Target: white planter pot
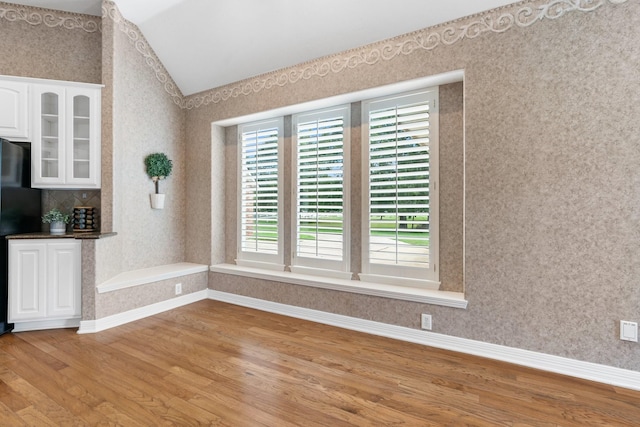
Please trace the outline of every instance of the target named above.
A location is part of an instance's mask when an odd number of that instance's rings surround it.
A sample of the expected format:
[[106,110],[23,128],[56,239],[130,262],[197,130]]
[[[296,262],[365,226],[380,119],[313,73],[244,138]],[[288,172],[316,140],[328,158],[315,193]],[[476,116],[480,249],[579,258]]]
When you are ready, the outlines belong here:
[[151,205],[152,209],[164,209],[165,195],[166,194],[158,194],[152,193],[151,195],[150,193]]
[[59,221],[57,222],[51,222],[50,225],[50,234],[55,235],[61,235],[66,233],[66,226],[64,222]]

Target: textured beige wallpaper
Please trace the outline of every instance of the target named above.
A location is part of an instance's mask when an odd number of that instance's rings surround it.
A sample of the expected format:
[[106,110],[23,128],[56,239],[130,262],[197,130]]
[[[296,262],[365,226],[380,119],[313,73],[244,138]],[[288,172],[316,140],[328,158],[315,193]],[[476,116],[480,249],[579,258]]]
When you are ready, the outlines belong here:
[[[101,158],[101,196],[104,201],[101,207],[101,223],[102,231],[114,231],[113,202],[115,198],[114,177],[113,123],[114,91],[113,85],[114,75],[115,37],[114,35],[115,27],[113,20],[108,19],[104,19],[102,27],[102,44],[101,48],[102,56],[102,81],[105,82],[102,92],[101,104],[102,122],[101,141],[102,145]],[[105,3],[103,0],[103,8]]]
[[[224,179],[227,166],[223,149],[212,150],[213,143],[211,121],[205,117],[198,114],[205,111],[193,110],[191,115],[187,115],[185,132],[187,168],[186,172],[187,182],[186,191],[188,206],[185,213],[184,221],[189,225],[186,229],[186,261],[204,264],[210,264],[214,253],[224,253],[224,246],[217,244],[214,250],[212,243],[214,234],[211,222],[216,221],[218,227],[215,235],[220,240],[220,233],[224,233],[224,227],[221,223],[224,219],[224,204],[225,186],[219,181]],[[206,168],[199,167],[206,164]],[[194,125],[195,122],[202,126]]]
[[[122,272],[185,261],[186,223],[184,219],[186,210],[185,113],[170,98],[143,56],[128,29],[131,24],[125,22],[113,4],[105,1],[108,13],[103,22],[103,79],[109,96],[103,104],[103,116],[108,118],[103,125],[103,211],[111,216],[112,230],[118,233],[115,237],[100,240],[95,245],[95,285],[99,284]],[[174,297],[173,291],[167,295],[167,284],[158,283],[123,291],[95,295],[95,319]],[[160,183],[160,192],[166,194],[165,209],[151,210],[149,196],[154,190],[154,184],[145,172],[144,157],[155,152],[164,152],[173,162],[173,173]],[[206,282],[199,283],[201,290]]]
[[[236,163],[238,146],[236,142],[238,137],[238,126],[225,127],[225,158],[227,159],[223,185],[227,188],[227,194],[232,200],[236,198],[233,195],[238,193],[237,170],[237,161]],[[233,264],[236,257],[237,241],[237,204],[232,202],[225,201],[225,227],[227,231],[224,245],[225,255],[224,262]],[[219,173],[214,176],[219,178]],[[222,246],[218,241],[217,246]]]
[[463,244],[464,186],[464,128],[463,83],[454,83],[439,87],[439,176],[440,180],[439,201],[439,234],[440,254],[439,254],[441,290],[445,291],[464,292]]
[[82,265],[81,274],[81,290],[82,312],[82,320],[95,320],[95,302],[96,292],[95,288],[96,280],[95,262],[96,250],[95,248],[97,240],[83,240],[81,246]]
[[[124,271],[184,261],[185,251],[185,221],[186,197],[185,193],[186,181],[184,130],[184,111],[175,105],[158,83],[154,74],[147,66],[126,33],[117,29],[113,33],[114,38],[113,81],[104,83],[113,87],[113,134],[112,138],[113,162],[113,217],[114,229],[119,235],[114,239],[125,239],[128,243],[122,246],[122,267]],[[173,172],[167,179],[160,182],[160,191],[166,194],[165,210],[152,210],[148,195],[154,191],[154,184],[145,172],[144,157],[155,152],[164,152],[173,161]],[[108,197],[103,197],[103,204],[109,204]]]
[[[492,15],[495,24],[497,16],[532,7],[532,15],[517,15],[525,24],[496,26],[467,37],[365,65],[319,75],[234,96],[218,102],[203,102],[188,113],[190,144],[209,144],[209,122],[389,83],[464,68],[465,178],[464,184],[465,294],[470,304],[466,311],[211,273],[209,287],[219,290],[394,324],[419,328],[419,313],[432,313],[435,332],[636,370],[640,370],[640,346],[619,340],[617,326],[620,319],[637,321],[640,296],[637,280],[640,275],[640,212],[638,208],[640,173],[640,132],[636,118],[640,116],[640,81],[637,69],[640,59],[640,3],[600,1],[583,8],[572,2],[555,2],[557,9],[546,8],[551,2],[521,2]],[[212,171],[213,188],[226,182],[223,173]],[[456,29],[472,22],[486,22],[476,17],[454,23]],[[207,172],[209,164],[204,160],[189,167]],[[205,100],[211,93],[202,93],[190,100]],[[450,191],[461,192],[459,183]],[[188,244],[200,245],[204,238]]]
[[93,83],[101,83],[101,34],[98,30],[100,18],[96,17],[36,8],[27,8],[13,4],[0,2],[0,74],[7,75]]

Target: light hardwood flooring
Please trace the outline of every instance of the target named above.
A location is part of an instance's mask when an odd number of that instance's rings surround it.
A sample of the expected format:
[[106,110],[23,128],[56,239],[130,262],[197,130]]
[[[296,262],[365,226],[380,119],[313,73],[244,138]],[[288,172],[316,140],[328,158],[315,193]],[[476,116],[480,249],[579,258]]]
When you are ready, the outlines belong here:
[[640,426],[640,392],[595,383],[461,354],[364,334],[212,301],[203,301],[93,335],[77,335],[74,330],[42,331],[10,334],[0,337],[0,426],[88,425],[157,426],[166,425],[287,426]]

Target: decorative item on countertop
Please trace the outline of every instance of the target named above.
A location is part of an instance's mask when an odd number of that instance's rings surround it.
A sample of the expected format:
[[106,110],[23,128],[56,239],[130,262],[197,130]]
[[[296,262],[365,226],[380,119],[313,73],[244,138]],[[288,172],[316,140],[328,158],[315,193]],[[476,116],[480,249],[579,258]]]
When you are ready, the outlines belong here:
[[59,210],[54,208],[42,216],[42,223],[50,223],[50,234],[55,235],[62,235],[66,233],[66,226],[70,221],[70,215],[63,213]]
[[78,207],[73,207],[73,232],[94,232],[98,230],[98,223],[97,208],[93,207],[87,207],[82,206]]
[[152,209],[164,209],[164,204],[165,194],[159,193],[159,181],[170,175],[172,170],[172,161],[163,153],[156,153],[148,155],[145,159],[146,172],[155,184],[155,192],[150,195]]

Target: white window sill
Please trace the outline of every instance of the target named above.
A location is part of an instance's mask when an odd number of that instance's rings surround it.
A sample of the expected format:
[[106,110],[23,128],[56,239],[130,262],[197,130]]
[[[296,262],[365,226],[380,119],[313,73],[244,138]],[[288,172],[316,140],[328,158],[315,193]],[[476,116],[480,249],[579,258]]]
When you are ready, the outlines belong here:
[[227,264],[210,265],[210,271],[214,272],[261,279],[293,284],[334,290],[416,302],[456,308],[466,309],[468,302],[464,297],[464,293],[413,288],[402,286],[359,281],[309,275],[284,271],[278,271]]

